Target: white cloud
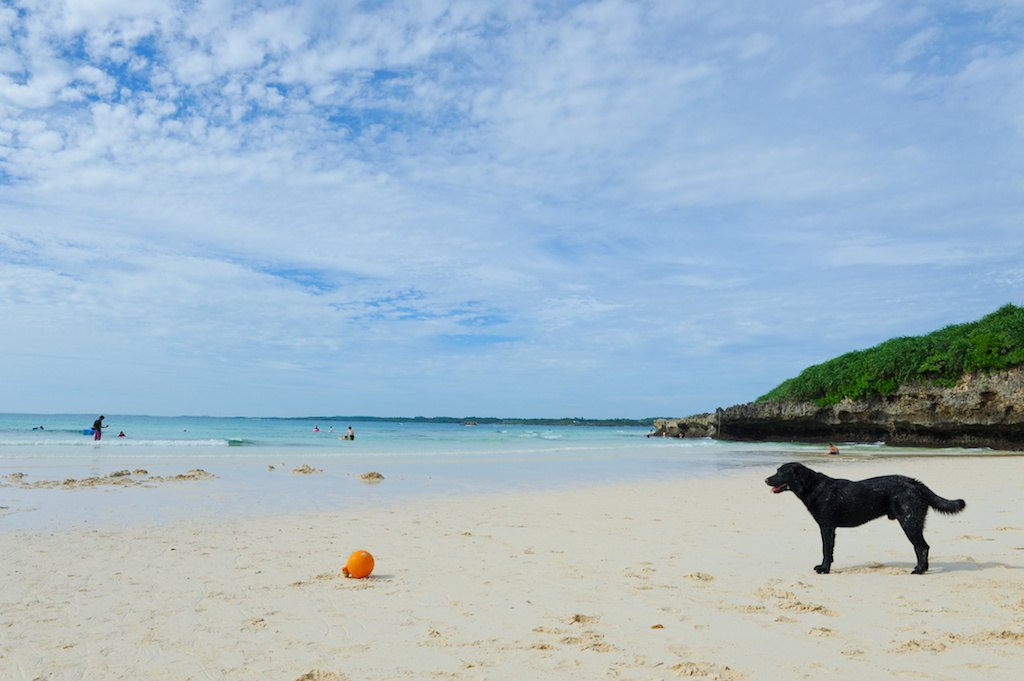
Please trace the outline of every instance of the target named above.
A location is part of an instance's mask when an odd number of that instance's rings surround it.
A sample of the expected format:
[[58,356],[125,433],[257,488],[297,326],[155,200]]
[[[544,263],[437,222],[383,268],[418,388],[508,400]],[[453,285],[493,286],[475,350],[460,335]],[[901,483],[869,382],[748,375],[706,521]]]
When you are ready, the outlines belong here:
[[862,23],[878,11],[882,3],[877,0],[872,0],[867,2],[855,0],[827,0],[827,1],[815,4],[812,14],[820,16],[827,24],[836,27],[844,27]]
[[916,32],[912,36],[901,43],[897,48],[894,58],[895,63],[902,65],[913,59],[917,58],[928,51],[929,47],[937,41],[940,35],[939,29],[934,26],[929,26]]
[[[747,2],[699,5],[651,0],[541,4],[484,2],[82,2],[16,3],[25,15],[0,15],[0,313],[18,329],[0,342],[0,371],[37,363],[32,357],[110,357],[166,383],[167,397],[125,410],[174,411],[186,397],[174,395],[168,366],[249,386],[273,384],[308,401],[275,406],[257,390],[212,392],[201,410],[220,413],[318,412],[341,373],[379,401],[360,406],[363,412],[549,414],[592,394],[597,416],[697,411],[764,393],[808,356],[827,358],[912,319],[922,326],[979,316],[1016,295],[1020,195],[1020,54],[1006,36],[1021,28],[1020,12],[981,6],[950,23],[914,3],[784,3],[771,13]],[[688,380],[686,404],[655,402],[674,389],[663,367]],[[957,298],[959,281],[983,272],[992,289]],[[653,385],[648,403],[616,402],[617,395],[640,395]],[[551,385],[550,399],[528,386]]]

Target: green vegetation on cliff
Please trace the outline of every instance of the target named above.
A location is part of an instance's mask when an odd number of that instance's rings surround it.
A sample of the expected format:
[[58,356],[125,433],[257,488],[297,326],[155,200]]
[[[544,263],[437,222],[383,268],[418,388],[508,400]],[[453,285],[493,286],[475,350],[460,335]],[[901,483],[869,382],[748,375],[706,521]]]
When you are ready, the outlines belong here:
[[966,373],[999,371],[1024,364],[1024,308],[1009,304],[976,322],[954,325],[923,336],[894,338],[867,350],[851,352],[820,364],[809,367],[796,377],[787,380],[768,393],[760,397],[758,401],[813,401],[822,406],[834,404],[847,397],[853,400],[863,400],[891,395],[902,383],[921,382],[952,386]]

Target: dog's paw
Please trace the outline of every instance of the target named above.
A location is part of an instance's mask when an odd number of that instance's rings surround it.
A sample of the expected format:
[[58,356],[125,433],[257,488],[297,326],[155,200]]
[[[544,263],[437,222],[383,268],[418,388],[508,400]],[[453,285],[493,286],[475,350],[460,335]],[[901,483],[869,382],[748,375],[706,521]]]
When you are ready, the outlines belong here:
[[815,571],[820,574],[828,574],[830,571],[830,566],[822,565],[818,565],[814,567]]

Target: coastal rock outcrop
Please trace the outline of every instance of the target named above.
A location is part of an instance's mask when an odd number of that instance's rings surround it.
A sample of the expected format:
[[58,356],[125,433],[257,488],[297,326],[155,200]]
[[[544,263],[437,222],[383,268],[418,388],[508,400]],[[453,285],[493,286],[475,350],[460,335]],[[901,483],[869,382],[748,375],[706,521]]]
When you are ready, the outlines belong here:
[[894,393],[883,398],[864,401],[843,400],[837,404],[823,407],[810,402],[753,402],[679,419],[662,419],[655,422],[656,434],[668,437],[713,437],[718,439],[760,441],[801,441],[884,442],[891,445],[938,447],[988,447],[996,449],[1024,450],[1024,368],[1018,368],[990,374],[967,374],[953,387],[914,383],[903,385]]

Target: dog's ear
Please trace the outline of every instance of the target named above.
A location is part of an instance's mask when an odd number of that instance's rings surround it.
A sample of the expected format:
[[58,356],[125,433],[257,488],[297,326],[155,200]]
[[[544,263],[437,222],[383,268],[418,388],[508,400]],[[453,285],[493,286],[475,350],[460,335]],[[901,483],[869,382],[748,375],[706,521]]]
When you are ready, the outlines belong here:
[[789,472],[790,476],[789,486],[795,493],[799,494],[802,490],[808,486],[814,473],[809,468],[799,463],[793,463]]

